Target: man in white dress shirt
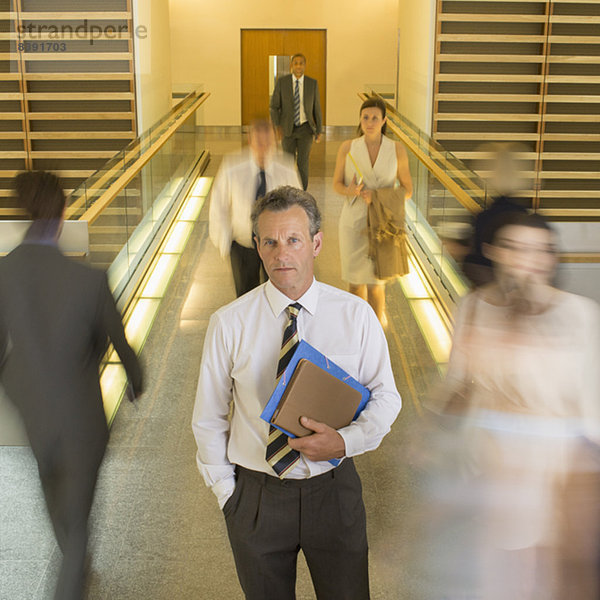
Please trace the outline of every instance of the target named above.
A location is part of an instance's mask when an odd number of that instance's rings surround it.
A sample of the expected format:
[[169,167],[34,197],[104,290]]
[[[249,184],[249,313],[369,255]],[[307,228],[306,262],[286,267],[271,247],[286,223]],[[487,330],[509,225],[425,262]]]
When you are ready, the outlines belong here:
[[[252,219],[258,250],[270,280],[212,314],[206,334],[192,424],[198,447],[197,464],[206,484],[213,490],[224,513],[240,583],[248,600],[293,600],[294,596],[297,553],[302,548],[319,599],[366,600],[369,596],[366,521],[360,481],[351,458],[376,448],[389,431],[402,403],[395,386],[386,339],[373,310],[362,299],[313,279],[313,264],[323,245],[319,211],[311,194],[287,186],[271,191],[254,206]],[[296,307],[297,334],[348,372],[371,391],[370,401],[356,421],[339,430],[303,417],[302,424],[315,433],[306,437],[287,440],[288,445],[299,453],[299,460],[281,477],[265,459],[270,426],[259,417],[274,388],[284,331],[290,322],[290,304]],[[336,468],[328,461],[333,458],[343,459]]]
[[262,267],[260,258],[254,245],[250,217],[253,206],[257,198],[262,197],[267,191],[283,185],[301,186],[296,168],[287,154],[277,154],[275,136],[272,125],[266,121],[256,120],[251,124],[248,137],[249,147],[244,152],[225,157],[213,183],[209,216],[209,231],[210,239],[217,248],[223,258],[229,256],[237,295],[239,297],[260,284]]

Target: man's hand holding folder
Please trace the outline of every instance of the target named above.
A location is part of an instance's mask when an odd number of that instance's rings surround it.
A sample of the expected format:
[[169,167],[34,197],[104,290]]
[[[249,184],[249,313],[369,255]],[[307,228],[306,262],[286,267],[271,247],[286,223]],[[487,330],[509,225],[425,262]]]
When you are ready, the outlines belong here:
[[350,375],[305,341],[301,340],[261,415],[262,419],[280,429],[289,436],[289,446],[299,451],[310,461],[330,461],[335,467],[346,454],[346,447],[344,438],[337,430],[350,424],[360,413],[366,405],[371,393]]
[[345,444],[341,435],[334,429],[325,424],[303,416],[301,419],[302,426],[315,432],[307,436],[296,438],[289,438],[288,443],[290,447],[300,452],[310,460],[315,461],[323,461],[342,458],[345,454]]

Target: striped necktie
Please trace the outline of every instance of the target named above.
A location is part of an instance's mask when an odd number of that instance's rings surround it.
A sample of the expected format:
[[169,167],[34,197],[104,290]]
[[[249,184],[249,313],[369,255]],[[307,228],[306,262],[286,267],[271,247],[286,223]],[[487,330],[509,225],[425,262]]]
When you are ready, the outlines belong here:
[[293,100],[294,104],[294,125],[299,126],[300,124],[300,100],[299,81],[297,78],[295,81],[295,87]]
[[[299,452],[289,447],[287,435],[271,425],[270,427],[266,453],[266,459],[268,463],[274,470],[280,478],[284,477],[286,472],[295,465],[300,456]],[[299,338],[297,328],[297,317],[301,308],[302,308],[298,302],[287,306],[288,320],[284,333],[277,370],[277,382],[289,363],[294,352],[299,342]]]

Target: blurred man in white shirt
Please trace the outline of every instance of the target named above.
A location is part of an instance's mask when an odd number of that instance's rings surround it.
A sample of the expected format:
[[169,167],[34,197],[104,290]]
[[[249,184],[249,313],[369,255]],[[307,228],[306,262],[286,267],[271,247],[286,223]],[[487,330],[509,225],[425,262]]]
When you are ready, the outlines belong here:
[[239,297],[260,284],[262,265],[253,240],[250,217],[254,202],[268,191],[282,185],[301,186],[298,174],[293,162],[287,155],[277,153],[274,130],[270,122],[257,120],[251,124],[248,138],[249,146],[244,152],[225,157],[213,184],[209,217],[209,231],[210,239],[217,248],[223,258],[229,256],[237,295]]

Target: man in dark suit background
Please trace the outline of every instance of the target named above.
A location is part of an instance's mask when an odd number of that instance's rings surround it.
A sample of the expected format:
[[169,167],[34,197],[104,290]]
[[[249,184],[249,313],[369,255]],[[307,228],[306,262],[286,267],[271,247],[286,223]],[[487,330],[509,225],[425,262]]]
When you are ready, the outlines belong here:
[[63,557],[54,600],[81,600],[83,596],[85,559],[88,538],[87,527],[98,472],[108,440],[108,430],[102,402],[98,366],[110,338],[123,363],[136,396],[142,392],[142,371],[136,355],[127,342],[120,316],[109,288],[106,273],[73,261],[61,254],[57,246],[64,215],[65,197],[57,178],[48,172],[23,172],[15,178],[15,187],[20,202],[34,220],[22,244],[0,261],[0,382],[22,416],[38,468],[48,510]]
[[278,78],[270,103],[271,120],[281,134],[283,150],[295,156],[304,191],[308,188],[309,158],[313,137],[318,144],[321,136],[322,122],[318,85],[316,80],[304,75],[306,60],[304,54],[293,54],[291,61],[291,74]]

